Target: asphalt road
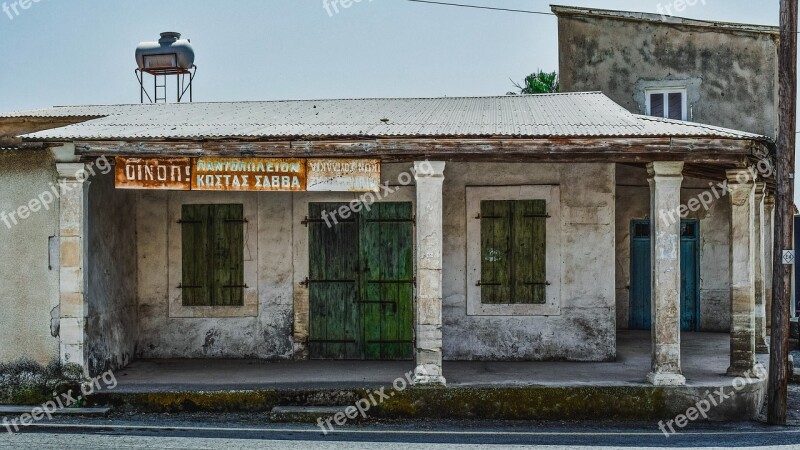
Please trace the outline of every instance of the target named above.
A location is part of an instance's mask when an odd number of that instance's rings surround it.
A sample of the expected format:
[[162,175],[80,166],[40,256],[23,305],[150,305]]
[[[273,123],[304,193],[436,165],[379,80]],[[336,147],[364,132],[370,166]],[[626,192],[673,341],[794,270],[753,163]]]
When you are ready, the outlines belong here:
[[208,422],[200,418],[190,421],[155,416],[143,419],[137,416],[134,420],[76,420],[69,422],[41,424],[17,434],[0,436],[0,448],[78,448],[82,449],[103,448],[148,448],[269,449],[273,448],[290,449],[396,449],[419,448],[431,449],[472,448],[497,448],[546,446],[550,448],[676,448],[800,448],[800,427],[774,428],[758,424],[700,425],[666,438],[653,423],[622,426],[586,424],[547,425],[526,423],[500,424],[461,422],[434,424],[422,422],[390,425],[351,426],[326,435],[312,425],[228,425]]

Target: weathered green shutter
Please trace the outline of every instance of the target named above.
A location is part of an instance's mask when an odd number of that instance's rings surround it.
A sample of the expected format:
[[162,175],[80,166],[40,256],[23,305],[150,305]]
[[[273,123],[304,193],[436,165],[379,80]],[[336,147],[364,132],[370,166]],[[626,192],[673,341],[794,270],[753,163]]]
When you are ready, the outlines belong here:
[[485,304],[546,304],[546,223],[547,213],[545,200],[525,200],[521,201],[481,201],[481,301]]
[[243,205],[183,205],[181,222],[182,230],[182,298],[184,306],[242,306],[244,298],[244,225]]
[[514,286],[511,302],[525,304],[546,304],[546,220],[547,216],[546,201],[541,200],[514,201],[514,220],[512,233],[514,238],[513,279]]
[[183,205],[181,218],[182,240],[182,279],[181,283],[183,306],[203,306],[210,305],[211,288],[210,283],[211,278],[209,271],[210,264],[209,257],[209,249],[210,209],[209,205]]
[[242,306],[244,298],[244,223],[243,204],[230,204],[228,205],[213,205],[211,209],[211,271],[213,279],[211,300],[213,306]]
[[485,304],[508,304],[512,294],[512,223],[513,201],[481,201],[481,301]]

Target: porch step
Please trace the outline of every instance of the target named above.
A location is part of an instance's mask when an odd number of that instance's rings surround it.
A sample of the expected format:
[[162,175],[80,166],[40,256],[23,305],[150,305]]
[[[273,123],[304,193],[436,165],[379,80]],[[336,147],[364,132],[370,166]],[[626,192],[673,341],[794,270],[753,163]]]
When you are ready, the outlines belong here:
[[[70,415],[77,416],[105,416],[110,412],[111,408],[101,407],[96,407],[92,408],[65,408],[57,409],[49,414],[53,416],[66,416]],[[32,410],[37,407],[34,406],[0,405],[0,417],[9,416],[16,416],[24,414],[31,414]]]
[[340,412],[344,412],[346,407],[342,406],[336,406],[332,407],[324,406],[278,406],[271,409],[270,418],[270,422],[287,423],[316,423],[320,418],[324,421]]

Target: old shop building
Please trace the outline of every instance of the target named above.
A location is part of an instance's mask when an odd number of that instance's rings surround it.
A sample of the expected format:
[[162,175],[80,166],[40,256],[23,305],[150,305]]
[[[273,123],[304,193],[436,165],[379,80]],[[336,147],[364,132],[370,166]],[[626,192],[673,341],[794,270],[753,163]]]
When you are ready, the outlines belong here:
[[[612,361],[617,357],[618,279],[622,259],[617,230],[629,227],[651,252],[636,254],[652,267],[652,368],[629,376],[657,384],[683,384],[681,353],[683,254],[705,223],[652,220],[652,233],[621,212],[632,200],[646,205],[635,217],[639,222],[682,207],[682,185],[702,187],[727,180],[731,195],[716,200],[713,226],[735,237],[699,257],[695,270],[727,276],[714,282],[734,300],[711,305],[700,314],[728,319],[731,330],[730,375],[753,368],[756,348],[755,297],[765,272],[757,269],[755,249],[768,238],[768,227],[754,225],[763,214],[764,181],[747,169],[772,153],[772,141],[757,134],[630,113],[599,92],[468,98],[334,100],[62,107],[2,115],[6,135],[21,135],[16,150],[2,152],[0,170],[5,181],[0,210],[14,211],[53,185],[67,186],[52,209],[41,209],[15,226],[1,228],[3,253],[15,255],[1,264],[13,295],[3,297],[2,334],[27,343],[17,348],[3,347],[3,360],[28,354],[80,364],[90,372],[125,366],[135,359],[208,358],[414,360],[419,383],[444,383],[443,360],[518,361]],[[649,190],[632,193],[619,183],[620,173]],[[369,192],[375,203],[348,205]],[[113,173],[96,170],[105,161],[116,162]],[[77,174],[89,165],[97,172],[87,179]]]

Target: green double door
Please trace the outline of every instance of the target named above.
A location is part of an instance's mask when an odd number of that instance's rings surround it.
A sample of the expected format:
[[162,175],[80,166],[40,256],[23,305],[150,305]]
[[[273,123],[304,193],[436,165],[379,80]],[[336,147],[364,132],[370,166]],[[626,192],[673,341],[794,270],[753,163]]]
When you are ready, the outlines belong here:
[[375,203],[344,219],[336,212],[348,204],[334,203],[310,203],[307,222],[309,231],[309,276],[307,282],[309,290],[309,350],[311,359],[410,360],[413,355],[413,232],[414,228],[412,203]]

